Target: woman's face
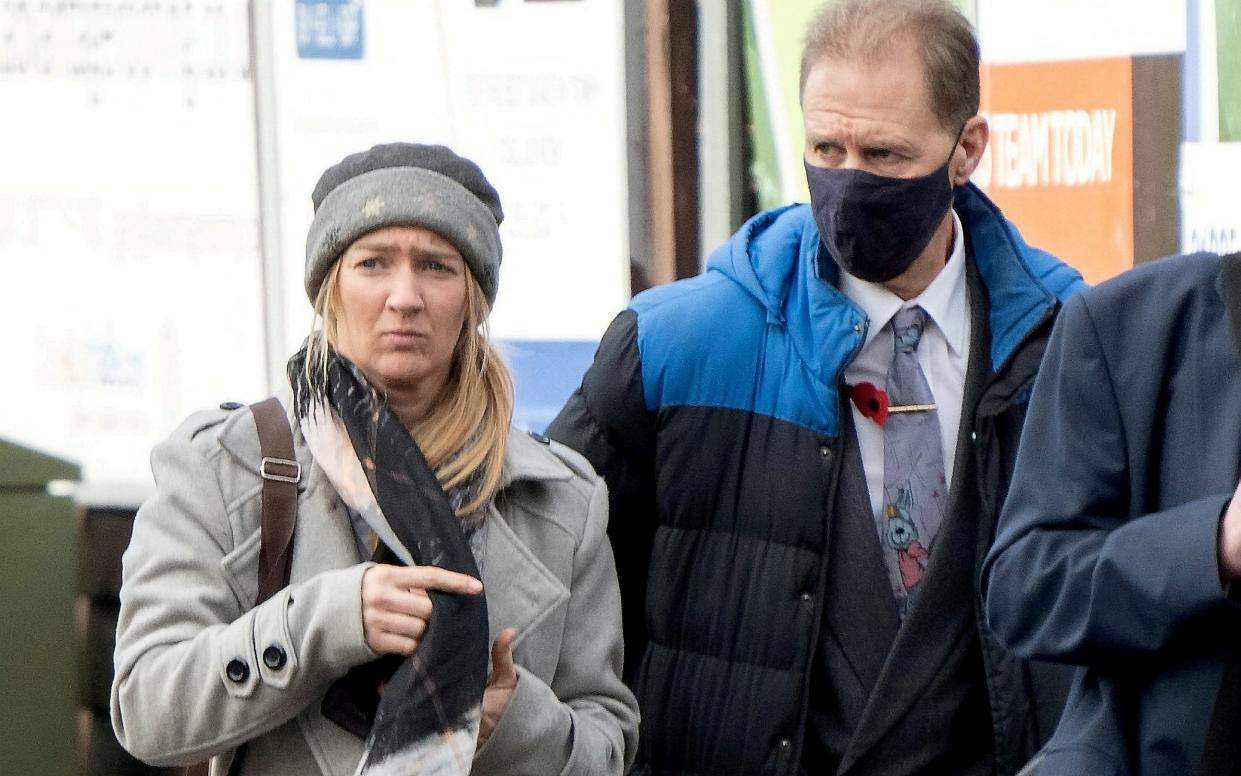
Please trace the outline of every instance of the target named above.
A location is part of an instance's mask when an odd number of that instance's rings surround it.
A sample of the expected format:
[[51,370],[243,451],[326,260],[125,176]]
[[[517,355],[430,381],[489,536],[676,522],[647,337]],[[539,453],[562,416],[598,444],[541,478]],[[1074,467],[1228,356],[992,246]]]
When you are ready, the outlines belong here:
[[337,351],[355,363],[375,386],[393,398],[407,397],[426,402],[437,396],[449,377],[456,345],[466,318],[466,265],[459,251],[442,236],[424,227],[394,226],[372,231],[353,242],[340,258],[338,285],[340,306],[337,324]]

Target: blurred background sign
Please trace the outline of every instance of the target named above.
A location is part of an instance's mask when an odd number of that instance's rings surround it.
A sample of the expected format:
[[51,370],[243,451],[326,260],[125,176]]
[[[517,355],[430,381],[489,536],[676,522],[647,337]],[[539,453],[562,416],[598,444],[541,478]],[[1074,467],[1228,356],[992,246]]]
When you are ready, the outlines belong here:
[[362,0],[296,0],[296,30],[298,57],[310,59],[362,59],[364,43],[363,38]]
[[6,115],[0,141],[0,327],[5,333],[6,378],[0,385],[0,435],[83,463],[85,477],[101,481],[145,481],[149,448],[193,408],[213,406],[229,396],[262,394],[265,376],[254,98],[246,5],[238,2],[8,3],[0,22],[0,102]]
[[1207,251],[1219,253],[1241,252],[1241,209],[1238,205],[1238,183],[1241,179],[1241,142],[1212,144],[1186,143],[1181,147],[1180,170],[1180,198],[1182,207],[1181,250],[1185,252]]
[[[991,139],[973,179],[1019,227],[1028,242],[1059,256],[1083,272],[1088,282],[1098,282],[1132,266],[1134,251],[1133,85],[1132,60],[1127,57],[1027,64],[989,65],[982,70],[982,111],[990,123]],[[1167,152],[1175,154],[1175,144]]]

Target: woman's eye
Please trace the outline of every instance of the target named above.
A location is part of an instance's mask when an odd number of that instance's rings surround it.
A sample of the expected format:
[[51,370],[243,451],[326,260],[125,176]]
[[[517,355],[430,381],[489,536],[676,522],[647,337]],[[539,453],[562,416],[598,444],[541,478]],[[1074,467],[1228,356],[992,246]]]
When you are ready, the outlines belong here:
[[452,272],[452,267],[449,265],[443,262],[435,260],[429,260],[426,264],[427,269],[435,273],[448,273]]
[[379,265],[378,258],[363,258],[358,264],[359,267],[365,269],[376,269]]

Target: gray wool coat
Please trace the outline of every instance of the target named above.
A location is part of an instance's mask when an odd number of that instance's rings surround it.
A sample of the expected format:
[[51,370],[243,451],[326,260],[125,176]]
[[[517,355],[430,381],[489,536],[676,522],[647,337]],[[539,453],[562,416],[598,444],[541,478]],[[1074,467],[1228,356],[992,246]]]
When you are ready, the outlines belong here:
[[[296,455],[303,468],[289,586],[255,608],[261,516],[258,439],[252,414],[241,410],[197,413],[152,452],[157,492],[139,511],[124,564],[111,702],[112,723],[121,744],[140,759],[159,765],[191,764],[212,757],[212,776],[225,775],[239,745],[246,742],[242,774],[352,776],[360,759],[364,742],[323,717],[318,710],[327,687],[352,666],[375,658],[362,635],[360,584],[369,563],[361,562],[347,511],[293,423]],[[608,500],[604,483],[578,454],[556,443],[546,444],[514,429],[507,444],[502,485],[490,510],[482,577],[487,598],[492,640],[506,626],[518,629],[513,651],[519,677],[511,702],[489,740],[477,751],[472,774],[621,775],[635,756],[638,721],[637,703],[621,679],[623,653],[619,596],[611,548],[605,534]],[[288,660],[278,669],[270,669],[259,657],[270,644],[284,649]],[[229,680],[225,666],[240,658],[249,670],[242,681]]]

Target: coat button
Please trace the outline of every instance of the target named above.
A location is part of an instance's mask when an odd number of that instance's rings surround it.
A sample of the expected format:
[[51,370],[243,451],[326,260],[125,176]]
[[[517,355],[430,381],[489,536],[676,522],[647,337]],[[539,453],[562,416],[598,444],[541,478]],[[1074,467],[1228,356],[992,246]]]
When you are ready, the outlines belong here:
[[787,738],[782,738],[778,743],[779,748],[783,751],[788,751],[791,747],[791,741]]
[[824,459],[829,459],[831,455],[831,451],[830,447],[826,444],[822,444],[819,448],[819,452]]
[[234,658],[227,663],[226,668],[226,674],[229,680],[235,683],[241,683],[247,680],[249,676],[249,669],[247,664],[240,659]]
[[262,656],[265,665],[272,670],[279,670],[285,666],[287,659],[286,651],[278,645],[272,644],[265,649]]
[[230,401],[220,403],[219,408],[222,410],[230,411],[238,409],[244,406],[240,402]]
[[811,603],[812,599],[812,595],[808,592],[802,592],[800,595],[801,602],[807,604]]

